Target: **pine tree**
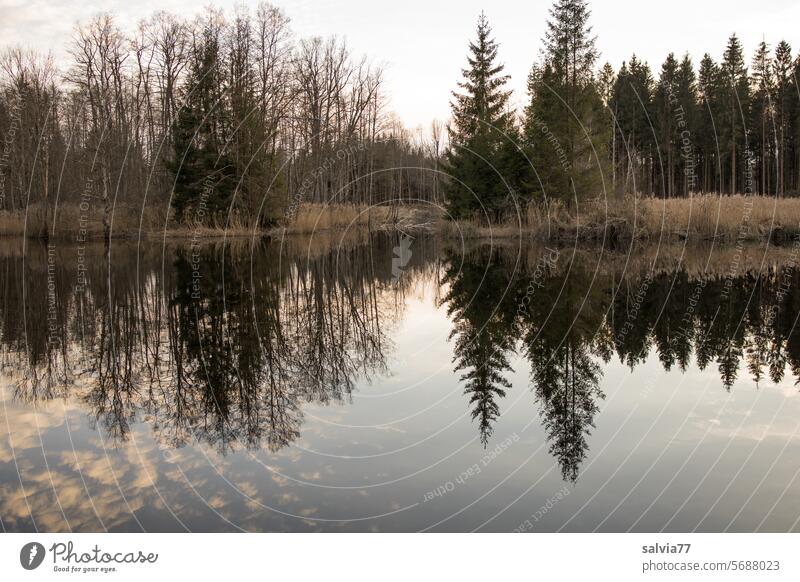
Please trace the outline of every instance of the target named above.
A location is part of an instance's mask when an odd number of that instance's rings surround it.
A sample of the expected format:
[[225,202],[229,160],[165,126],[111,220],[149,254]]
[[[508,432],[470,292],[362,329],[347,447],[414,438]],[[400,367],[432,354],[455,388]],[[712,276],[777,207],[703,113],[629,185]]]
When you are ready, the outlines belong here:
[[785,194],[786,186],[790,174],[787,170],[787,164],[791,159],[789,155],[789,144],[791,137],[792,106],[793,98],[797,97],[796,87],[797,77],[792,78],[793,70],[792,64],[791,47],[786,41],[781,41],[776,47],[773,65],[774,69],[775,91],[775,122],[777,135],[776,168],[776,189],[778,194]]
[[277,162],[270,153],[268,146],[270,133],[265,124],[265,116],[260,107],[255,88],[256,80],[252,54],[253,50],[252,28],[247,14],[238,14],[233,27],[233,33],[228,58],[230,85],[228,100],[231,111],[230,119],[234,121],[229,142],[236,181],[236,213],[250,223],[259,214],[259,226],[266,226],[275,222],[283,209],[284,195],[282,182],[273,180],[277,173]]
[[675,196],[675,179],[676,153],[680,133],[676,89],[679,65],[673,53],[670,53],[662,66],[656,90],[654,101],[654,108],[656,112],[655,120],[657,132],[659,158],[658,165],[661,177],[661,188],[666,199]]
[[183,92],[183,103],[173,127],[174,161],[168,165],[174,177],[174,189],[172,202],[177,220],[186,219],[186,210],[193,209],[192,221],[208,222],[227,209],[235,183],[235,178],[225,139],[226,113],[222,99],[224,90],[221,66],[221,51],[218,27],[214,20],[214,14],[209,14],[200,37],[196,42],[190,62],[188,76]]
[[747,175],[749,165],[747,135],[745,124],[749,110],[749,85],[747,69],[741,44],[735,34],[729,38],[721,66],[721,81],[722,105],[720,123],[720,138],[723,155],[723,174],[729,177],[726,190],[733,195],[752,186]]
[[790,143],[786,145],[787,152],[787,163],[785,173],[787,177],[784,186],[786,190],[793,189],[795,194],[800,194],[800,54],[794,62],[793,80],[791,84],[791,99],[788,114],[788,124],[789,128],[788,132]]
[[590,13],[585,0],[557,0],[550,11],[541,62],[534,66],[529,77],[528,88],[530,101],[525,111],[524,135],[531,149],[531,158],[545,199],[553,197],[569,201],[577,197],[595,196],[601,193],[607,164],[608,120],[594,77],[594,66],[599,56],[588,20]]
[[760,193],[765,194],[770,191],[770,166],[773,155],[772,148],[774,141],[772,137],[773,99],[774,90],[772,73],[773,69],[767,42],[761,41],[753,58],[751,79],[752,91],[749,126],[751,135],[750,144],[754,155],[755,169],[758,173],[757,180]]
[[469,45],[468,68],[461,71],[465,80],[458,84],[462,92],[453,92],[452,111],[452,123],[448,128],[450,139],[450,148],[445,157],[446,171],[451,175],[446,190],[450,214],[457,218],[484,213],[488,214],[491,220],[498,220],[513,194],[503,181],[500,152],[506,139],[504,133],[510,129],[511,119],[506,107],[511,93],[503,89],[509,77],[502,74],[505,65],[497,63],[497,45],[491,36],[491,29],[483,12],[479,18],[477,28],[477,39]]
[[637,58],[634,53],[627,64],[623,63],[615,84],[612,100],[613,106],[617,112],[617,121],[620,138],[617,142],[617,158],[625,161],[624,190],[630,192],[652,192],[652,175],[654,144],[652,126],[653,79],[648,65]]
[[599,91],[602,102],[607,109],[609,118],[608,125],[611,133],[610,154],[611,157],[610,162],[612,191],[617,193],[617,159],[616,155],[617,143],[617,118],[618,112],[613,99],[617,75],[610,63],[606,62],[600,72],[599,81]]
[[688,195],[698,187],[697,151],[697,137],[695,133],[698,119],[697,110],[697,81],[692,61],[687,52],[681,61],[677,74],[675,93],[678,109],[684,121],[678,120],[678,125],[680,141],[680,153],[678,157],[678,172],[681,182],[679,194]]
[[698,76],[698,86],[700,93],[700,102],[698,106],[697,127],[697,136],[698,146],[702,168],[702,191],[707,192],[720,191],[721,187],[720,176],[720,167],[717,128],[716,124],[721,115],[721,75],[719,67],[710,55],[706,53],[701,61]]
[[686,194],[696,187],[696,169],[695,165],[697,136],[694,135],[697,119],[696,78],[690,57],[687,53],[679,63],[671,52],[662,66],[653,101],[654,121],[658,142],[659,161],[657,165],[661,170],[660,186],[667,197]]

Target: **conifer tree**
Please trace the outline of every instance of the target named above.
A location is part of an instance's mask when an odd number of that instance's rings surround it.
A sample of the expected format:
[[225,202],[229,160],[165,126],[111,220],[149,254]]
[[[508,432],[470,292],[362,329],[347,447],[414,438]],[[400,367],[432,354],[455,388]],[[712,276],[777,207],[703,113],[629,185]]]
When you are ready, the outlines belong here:
[[486,212],[492,220],[498,220],[512,193],[504,182],[500,152],[506,139],[505,134],[511,127],[511,117],[506,109],[510,92],[503,89],[509,77],[503,74],[504,65],[497,62],[497,45],[491,36],[491,29],[483,12],[478,19],[476,40],[469,45],[468,68],[462,70],[464,80],[458,84],[462,92],[453,92],[452,111],[452,122],[449,128],[450,148],[446,155],[446,169],[451,177],[446,188],[450,214],[458,218]]
[[697,137],[700,160],[702,167],[702,191],[707,192],[719,191],[721,187],[720,176],[721,168],[719,156],[719,148],[716,122],[720,119],[721,111],[721,75],[719,67],[710,55],[706,53],[701,61],[698,76],[698,86],[700,94],[700,99],[697,123]]
[[662,189],[664,197],[669,198],[675,196],[675,169],[677,162],[676,150],[677,150],[680,132],[676,90],[679,64],[673,53],[670,53],[662,65],[654,100],[654,108],[656,112],[655,121],[657,125],[657,131],[659,158],[658,167],[660,168],[661,182],[655,190]]
[[608,111],[608,126],[611,132],[610,155],[610,162],[612,191],[617,192],[617,160],[616,153],[617,145],[616,141],[618,132],[616,127],[618,111],[613,98],[617,75],[610,63],[606,62],[600,72],[599,79],[599,91],[602,102]]
[[[784,194],[789,176],[787,169],[787,164],[790,160],[789,155],[792,120],[792,104],[797,98],[797,76],[793,74],[791,47],[784,39],[776,47],[773,65],[774,69],[775,93],[775,123],[777,135],[776,168],[776,189],[778,194]],[[795,126],[800,120],[797,109],[795,110]],[[800,68],[800,59],[797,64]]]
[[[679,195],[688,195],[698,187],[697,156],[697,137],[694,135],[698,119],[697,112],[697,81],[692,61],[687,52],[682,59],[678,69],[675,92],[676,103],[679,113],[682,117],[678,119],[678,124],[680,143],[678,159],[678,171],[680,183]],[[680,119],[685,120],[682,125]]]
[[[598,402],[605,397],[599,386],[603,371],[592,356],[591,347],[596,339],[604,317],[608,314],[607,297],[598,285],[593,285],[586,273],[562,272],[548,269],[539,282],[537,293],[538,300],[530,303],[526,309],[520,311],[520,324],[521,348],[530,364],[532,389],[540,406],[540,412],[551,454],[556,458],[564,479],[574,483],[577,479],[580,467],[589,451],[589,438],[599,406]],[[532,283],[523,275],[518,283],[521,290]]]
[[270,130],[265,126],[266,114],[260,108],[256,88],[256,74],[253,64],[253,31],[249,18],[244,14],[237,14],[234,24],[227,61],[229,70],[230,87],[228,100],[231,111],[230,118],[236,121],[230,131],[229,147],[236,179],[236,203],[234,209],[241,216],[251,220],[260,210],[259,222],[262,227],[272,223],[281,215],[283,198],[282,183],[274,179],[277,173],[277,162],[269,151]]
[[745,124],[749,110],[749,81],[742,46],[735,34],[729,38],[721,66],[721,81],[720,86],[722,102],[720,121],[720,135],[723,152],[723,181],[727,175],[726,191],[734,195],[750,186],[744,182],[747,162],[747,134]]
[[691,60],[687,53],[679,62],[671,52],[663,64],[653,98],[653,121],[655,126],[659,157],[655,192],[663,192],[666,197],[685,195],[697,186],[695,162],[696,152],[696,138],[694,134],[697,116],[696,78]]
[[624,191],[629,192],[650,192],[652,184],[652,165],[654,145],[652,124],[653,114],[652,109],[653,81],[649,66],[633,54],[627,64],[623,63],[616,80],[612,100],[613,106],[617,112],[617,126],[620,136],[617,145],[618,150],[617,158],[624,161]]
[[800,54],[795,60],[790,92],[791,98],[788,113],[788,133],[786,148],[787,152],[784,175],[786,176],[784,184],[784,190],[793,189],[795,193],[800,192]]
[[758,173],[756,182],[760,193],[764,194],[770,192],[770,169],[773,156],[772,138],[773,98],[774,91],[772,74],[773,70],[769,50],[766,42],[762,41],[759,45],[753,59],[751,77],[752,93],[749,124],[749,130],[751,134],[750,143],[755,164],[754,171]]
[[575,197],[599,196],[604,185],[604,173],[607,168],[608,119],[595,81],[594,68],[599,55],[589,21],[590,12],[586,0],[557,0],[550,10],[541,61],[534,66],[529,77],[528,88],[530,100],[525,112],[524,134],[531,149],[531,158],[535,169],[542,181],[543,194],[546,198],[555,197],[570,201]]
[[209,15],[200,36],[196,41],[190,61],[188,76],[183,93],[184,100],[173,127],[174,161],[168,165],[174,177],[174,189],[172,203],[178,221],[183,220],[188,209],[193,209],[194,215],[191,220],[207,221],[226,209],[235,183],[232,164],[229,158],[225,137],[226,119],[222,98],[224,92],[219,34],[213,13]]

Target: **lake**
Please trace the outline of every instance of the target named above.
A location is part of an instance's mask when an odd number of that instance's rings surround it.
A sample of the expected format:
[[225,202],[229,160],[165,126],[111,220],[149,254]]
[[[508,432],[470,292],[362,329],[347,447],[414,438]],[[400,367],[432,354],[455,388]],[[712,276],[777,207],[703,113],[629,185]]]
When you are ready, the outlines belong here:
[[0,389],[0,522],[4,531],[605,531],[800,531],[800,331],[800,290],[795,247],[550,247],[520,240],[463,242],[416,234],[364,233],[350,236],[220,241],[198,247],[171,241],[115,241],[107,251],[100,245],[5,240],[0,247]]

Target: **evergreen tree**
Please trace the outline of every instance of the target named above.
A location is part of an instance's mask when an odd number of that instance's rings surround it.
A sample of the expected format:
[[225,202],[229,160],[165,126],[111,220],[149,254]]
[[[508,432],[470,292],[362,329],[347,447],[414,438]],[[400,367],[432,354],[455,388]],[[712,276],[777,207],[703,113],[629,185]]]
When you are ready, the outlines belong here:
[[770,191],[770,171],[773,154],[773,133],[772,128],[774,87],[772,74],[773,70],[768,45],[762,41],[759,45],[753,59],[751,79],[752,91],[749,126],[751,147],[755,164],[754,170],[758,175],[754,176],[760,193],[765,194]]
[[[685,54],[679,66],[676,82],[675,94],[678,110],[681,116],[678,120],[678,125],[680,141],[680,154],[678,158],[678,172],[680,179],[679,195],[688,195],[698,186],[697,153],[697,138],[694,134],[696,130],[698,117],[697,112],[697,81],[690,55]],[[683,125],[681,119],[685,120]]]
[[256,92],[256,77],[253,61],[253,33],[249,18],[243,14],[238,14],[234,24],[228,59],[230,86],[228,100],[231,111],[230,119],[236,121],[230,131],[231,136],[228,146],[230,150],[236,182],[236,213],[249,221],[260,211],[259,221],[261,226],[266,226],[275,222],[282,213],[284,198],[283,186],[280,180],[274,181],[277,171],[277,161],[270,153],[269,145],[270,133],[264,122],[269,117],[261,110]]
[[502,180],[498,180],[496,199],[501,200],[505,199],[502,209],[514,213],[515,218],[522,209],[521,205],[530,201],[531,181],[530,183],[531,163],[524,145],[524,137],[516,122],[512,122],[507,125],[496,156],[496,165],[502,176]]
[[721,75],[719,67],[714,61],[712,57],[706,53],[701,61],[698,76],[698,85],[700,93],[700,102],[698,107],[697,126],[697,138],[702,176],[702,191],[707,192],[719,191],[721,187],[720,176],[721,170],[716,122],[720,118],[721,98]]
[[655,94],[654,104],[659,156],[658,166],[660,170],[661,180],[660,188],[665,198],[669,198],[675,196],[675,170],[677,159],[677,153],[680,132],[676,90],[679,65],[673,53],[670,53],[662,66]]
[[600,72],[599,79],[599,91],[601,99],[608,111],[608,126],[611,132],[610,155],[610,162],[612,191],[617,193],[617,142],[617,118],[618,112],[614,98],[614,88],[616,83],[617,75],[611,64],[606,62]]
[[545,199],[552,197],[570,201],[577,197],[594,196],[600,194],[604,184],[604,172],[607,165],[608,121],[594,75],[594,66],[599,56],[589,22],[590,13],[585,0],[557,0],[550,11],[541,62],[534,66],[529,77],[528,86],[530,101],[525,111],[524,135],[531,150],[531,159],[540,180]]
[[755,283],[753,298],[748,305],[747,329],[745,351],[745,358],[748,370],[757,387],[764,376],[764,370],[768,361],[770,338],[767,327],[763,324],[770,311],[765,307],[767,302],[766,298],[767,290],[763,280],[757,279]]
[[781,41],[776,47],[773,65],[774,69],[775,93],[775,118],[777,150],[776,155],[776,189],[778,194],[785,194],[790,175],[787,166],[791,159],[789,155],[791,137],[792,115],[792,105],[797,97],[797,77],[793,75],[791,48],[787,41]]
[[224,91],[219,30],[213,14],[209,14],[200,37],[196,40],[190,61],[188,75],[183,93],[184,100],[173,127],[174,161],[168,165],[174,177],[174,189],[172,202],[177,220],[186,219],[187,210],[191,209],[195,212],[188,220],[204,222],[210,220],[227,208],[235,183],[233,169],[225,142],[226,114],[222,98]]
[[624,161],[624,191],[629,192],[652,192],[652,176],[654,141],[652,123],[653,79],[648,65],[637,58],[634,53],[627,64],[623,63],[616,80],[612,98],[612,105],[617,112],[617,128],[619,135],[616,145],[618,149],[616,158]]
[[687,53],[679,63],[671,52],[662,66],[653,99],[653,119],[657,137],[659,158],[656,173],[660,176],[655,191],[661,190],[666,197],[688,194],[696,185],[696,170],[695,165],[697,136],[694,135],[697,119],[696,77],[690,57]]
[[745,121],[748,117],[749,107],[749,81],[742,46],[735,34],[729,38],[720,69],[721,77],[720,87],[722,103],[719,132],[723,157],[723,190],[733,194],[749,189],[752,184],[747,176],[749,163],[747,136]]
[[[507,110],[507,104],[511,93],[503,89],[509,77],[502,74],[505,65],[497,63],[497,45],[491,36],[491,29],[483,12],[479,18],[477,28],[477,39],[469,44],[468,68],[462,70],[464,80],[458,84],[462,92],[453,92],[452,111],[452,122],[449,127],[450,147],[445,160],[446,170],[451,177],[446,188],[449,210],[455,218],[487,213],[491,220],[498,220],[513,194],[503,180],[503,171],[500,152],[507,147],[505,133],[511,129],[512,119]],[[513,150],[505,149],[506,154]]]
[[552,361],[550,375],[555,381],[549,385],[539,381],[540,366],[535,366],[533,377],[536,387],[537,398],[541,404],[543,424],[550,446],[549,451],[556,459],[560,467],[563,479],[572,483],[577,481],[580,468],[589,451],[588,438],[594,425],[594,419],[599,409],[598,403],[604,396],[599,387],[601,375],[601,368],[592,358],[585,346],[574,342],[572,338],[568,336],[551,357]]
[[786,147],[787,154],[784,175],[786,176],[784,186],[786,190],[792,189],[795,195],[800,194],[800,55],[794,60],[794,68],[790,92],[791,98],[788,113],[788,135]]

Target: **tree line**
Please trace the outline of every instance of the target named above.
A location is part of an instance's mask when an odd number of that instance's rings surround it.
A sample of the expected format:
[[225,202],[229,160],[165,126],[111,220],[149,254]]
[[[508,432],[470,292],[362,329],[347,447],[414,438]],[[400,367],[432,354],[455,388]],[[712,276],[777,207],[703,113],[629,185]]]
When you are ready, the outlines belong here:
[[0,211],[42,213],[45,230],[57,205],[83,205],[101,220],[107,237],[115,211],[169,206],[177,221],[219,223],[234,218],[248,225],[276,224],[302,202],[360,204],[437,197],[438,183],[425,168],[432,167],[431,144],[403,127],[388,109],[382,68],[351,52],[342,38],[295,38],[288,17],[278,8],[262,2],[252,14],[243,7],[228,15],[212,7],[193,19],[157,12],[128,33],[120,29],[111,15],[105,13],[77,26],[68,53],[68,64],[60,70],[52,56],[14,47],[0,54],[0,135],[4,136],[0,158]]
[[739,39],[731,35],[720,62],[705,54],[697,67],[689,56],[668,55],[657,74],[634,54],[616,71],[609,63],[601,67],[587,0],[556,0],[550,11],[540,54],[528,77],[528,102],[522,111],[514,111],[488,20],[481,14],[447,127],[434,123],[428,136],[406,130],[389,111],[382,68],[351,52],[341,38],[295,38],[285,13],[264,2],[252,13],[241,7],[229,15],[212,7],[191,20],[161,11],[141,21],[133,31],[124,32],[107,13],[77,27],[63,68],[50,56],[12,47],[0,54],[0,209],[37,218],[38,235],[45,237],[59,207],[84,207],[108,238],[116,215],[157,208],[179,222],[268,226],[292,219],[301,203],[445,202],[455,218],[484,213],[493,221],[510,215],[516,205],[557,200],[573,206],[580,198],[633,193],[667,198],[701,192],[794,196],[800,189],[800,61],[785,40],[773,47],[760,42],[749,66]]
[[570,205],[582,198],[635,194],[667,198],[689,195],[693,192],[790,196],[800,194],[800,57],[792,55],[790,44],[783,39],[772,49],[765,41],[759,44],[749,67],[741,43],[735,34],[729,38],[720,63],[705,53],[697,68],[688,53],[680,57],[670,52],[657,74],[635,54],[617,70],[607,63],[598,69],[600,54],[589,22],[590,11],[586,0],[556,0],[551,8],[539,56],[528,77],[528,102],[521,113],[510,107],[507,81],[486,16],[480,15],[475,40],[469,44],[468,64],[451,103],[450,144],[444,163],[452,177],[447,186],[448,204],[457,217],[484,213],[491,221],[513,212],[515,205],[558,200]]

